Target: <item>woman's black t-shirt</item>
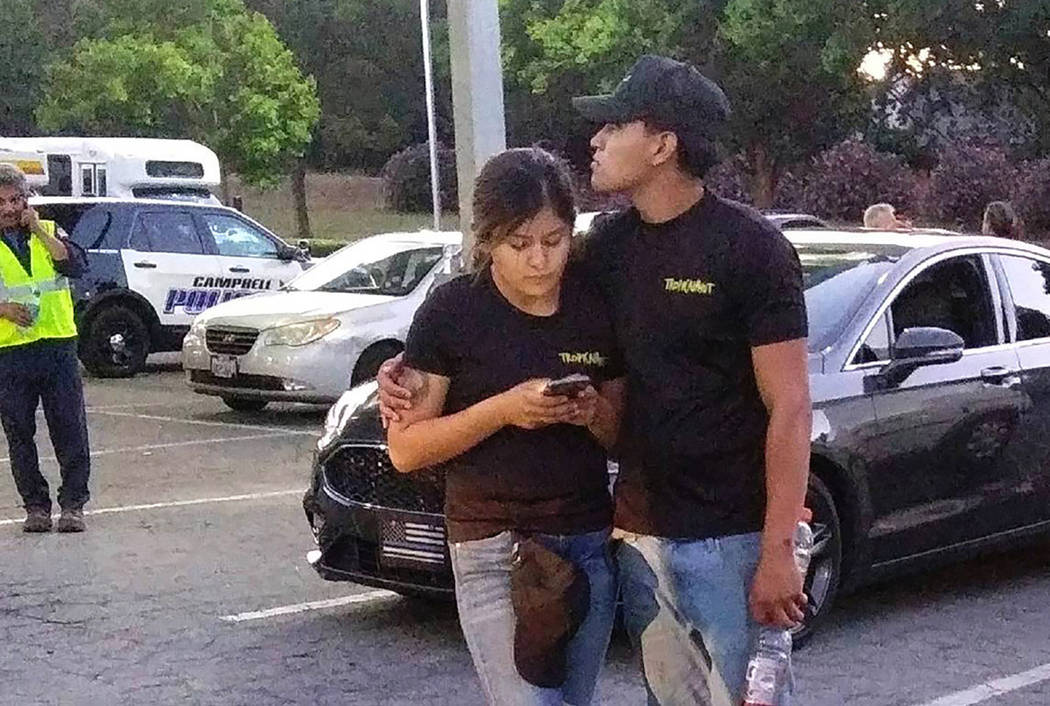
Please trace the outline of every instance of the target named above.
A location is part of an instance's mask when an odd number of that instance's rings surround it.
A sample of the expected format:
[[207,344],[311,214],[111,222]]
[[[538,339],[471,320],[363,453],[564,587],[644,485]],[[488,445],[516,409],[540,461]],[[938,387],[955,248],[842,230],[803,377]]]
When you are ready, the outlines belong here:
[[[623,375],[610,314],[599,292],[567,270],[563,281],[558,312],[548,317],[533,316],[519,310],[502,297],[488,270],[478,275],[461,276],[435,289],[416,313],[406,341],[405,363],[413,368],[450,378],[443,415],[453,414],[532,378],[557,378],[573,373],[586,373],[597,383]],[[447,463],[445,510],[450,541],[468,541],[492,536],[507,529],[556,534],[575,534],[609,526],[611,514],[605,451],[585,427],[560,423],[532,431],[509,426]]]

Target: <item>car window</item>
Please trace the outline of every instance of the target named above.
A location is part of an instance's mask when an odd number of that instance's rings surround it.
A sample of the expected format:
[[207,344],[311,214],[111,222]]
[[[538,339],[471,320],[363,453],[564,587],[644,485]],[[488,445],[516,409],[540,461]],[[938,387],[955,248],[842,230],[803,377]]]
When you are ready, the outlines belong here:
[[890,361],[891,339],[891,329],[888,312],[884,312],[880,317],[858,350],[852,363],[859,364]]
[[290,284],[288,288],[303,291],[320,291],[404,296],[412,291],[442,257],[443,248],[439,246],[423,247],[411,247],[404,243],[361,242],[331,257],[306,272]]
[[202,216],[216,244],[219,254],[224,256],[277,258],[278,254],[278,247],[276,242],[252,226],[236,217],[219,214],[210,213]]
[[905,329],[917,327],[934,327],[951,330],[963,338],[966,350],[997,344],[998,338],[990,291],[983,263],[978,256],[963,256],[942,261],[923,270],[901,291],[890,307],[893,337],[898,337]]
[[191,213],[176,211],[154,211],[140,213],[137,218],[129,240],[129,247],[135,250],[184,254],[205,254],[204,248],[197,231]]
[[817,351],[837,341],[846,322],[850,320],[883,276],[890,272],[906,249],[899,247],[844,244],[798,244],[796,248],[802,265],[806,305],[809,322],[808,343],[810,350]]
[[1019,256],[1000,256],[1014,303],[1014,308],[1017,325],[1017,340],[1029,340],[1050,337],[1050,263]]

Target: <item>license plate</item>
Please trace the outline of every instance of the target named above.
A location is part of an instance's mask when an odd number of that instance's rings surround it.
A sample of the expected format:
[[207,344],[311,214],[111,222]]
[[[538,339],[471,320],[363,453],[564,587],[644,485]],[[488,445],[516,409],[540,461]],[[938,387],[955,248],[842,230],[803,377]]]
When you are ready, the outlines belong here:
[[237,358],[230,356],[213,356],[211,359],[211,372],[215,377],[229,379],[237,376]]
[[382,539],[380,549],[380,558],[383,565],[388,567],[425,568],[432,568],[445,566],[447,547],[444,526],[398,518],[384,518],[382,525]]

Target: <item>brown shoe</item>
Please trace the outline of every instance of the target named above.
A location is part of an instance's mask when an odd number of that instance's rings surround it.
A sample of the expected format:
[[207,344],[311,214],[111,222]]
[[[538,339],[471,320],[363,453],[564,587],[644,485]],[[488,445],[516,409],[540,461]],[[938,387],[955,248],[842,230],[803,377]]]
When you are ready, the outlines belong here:
[[50,511],[43,508],[29,508],[23,525],[23,531],[27,533],[43,533],[50,532],[52,528],[52,521]]
[[84,520],[84,514],[82,509],[63,509],[56,528],[59,533],[75,533],[85,531],[86,527]]

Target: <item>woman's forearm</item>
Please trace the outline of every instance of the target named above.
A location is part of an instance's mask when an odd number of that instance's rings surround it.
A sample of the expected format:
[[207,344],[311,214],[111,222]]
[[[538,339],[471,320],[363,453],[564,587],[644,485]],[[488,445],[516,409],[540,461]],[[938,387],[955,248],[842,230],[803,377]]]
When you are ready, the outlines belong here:
[[496,395],[480,402],[458,413],[406,423],[392,423],[388,431],[389,453],[393,464],[400,472],[411,472],[449,460],[469,450],[489,437],[506,425],[505,417],[500,396]]

